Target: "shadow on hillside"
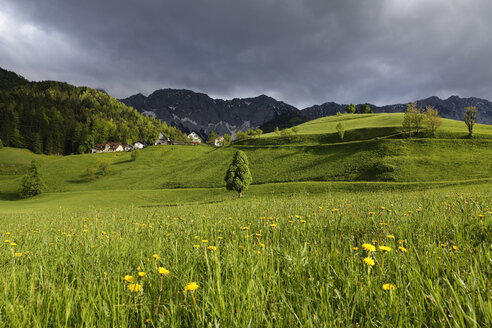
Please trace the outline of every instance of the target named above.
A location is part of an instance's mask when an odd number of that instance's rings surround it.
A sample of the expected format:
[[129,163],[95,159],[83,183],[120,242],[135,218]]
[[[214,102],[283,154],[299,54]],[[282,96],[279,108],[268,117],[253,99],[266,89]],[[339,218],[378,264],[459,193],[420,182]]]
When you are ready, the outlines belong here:
[[129,160],[124,160],[112,163],[111,165],[119,165],[129,163],[134,161],[131,159],[127,159]]
[[12,193],[0,192],[0,200],[10,201],[14,201],[19,200],[21,199],[19,195],[16,193]]

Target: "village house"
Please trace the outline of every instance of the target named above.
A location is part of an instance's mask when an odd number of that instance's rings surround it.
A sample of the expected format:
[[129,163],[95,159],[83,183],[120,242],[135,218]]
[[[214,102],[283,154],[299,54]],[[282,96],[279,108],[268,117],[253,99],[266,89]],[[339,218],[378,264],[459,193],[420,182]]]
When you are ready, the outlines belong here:
[[107,143],[99,144],[95,146],[92,150],[92,153],[111,152],[120,152],[124,151],[124,148],[122,144],[118,142],[109,142]]
[[220,147],[223,146],[224,142],[224,138],[225,137],[221,136],[217,138],[216,138],[214,142],[214,146],[216,147]]
[[142,142],[137,142],[133,145],[134,149],[143,149],[144,147],[144,143]]
[[125,145],[124,147],[124,151],[126,152],[134,150],[134,146],[132,145]]
[[155,145],[166,145],[171,144],[171,140],[160,132],[159,133],[159,137],[157,141],[156,140]]
[[201,142],[201,140],[199,136],[195,132],[191,132],[188,136],[188,138],[191,142],[193,144],[200,144]]

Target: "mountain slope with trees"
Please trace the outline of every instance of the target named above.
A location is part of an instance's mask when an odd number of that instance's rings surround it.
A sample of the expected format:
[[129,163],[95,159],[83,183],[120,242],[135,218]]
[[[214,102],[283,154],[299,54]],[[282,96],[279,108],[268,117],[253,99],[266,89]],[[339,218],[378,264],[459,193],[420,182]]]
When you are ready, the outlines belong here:
[[76,87],[65,83],[53,81],[30,82],[12,72],[0,69],[0,138],[5,146],[29,149],[36,153],[57,154],[83,153],[89,151],[97,144],[111,141],[125,143],[131,143],[141,140],[148,142],[154,142],[158,137],[159,131],[171,138],[185,140],[186,136],[180,131],[154,118],[142,115],[136,110],[125,105],[114,98],[100,91],[84,87]]

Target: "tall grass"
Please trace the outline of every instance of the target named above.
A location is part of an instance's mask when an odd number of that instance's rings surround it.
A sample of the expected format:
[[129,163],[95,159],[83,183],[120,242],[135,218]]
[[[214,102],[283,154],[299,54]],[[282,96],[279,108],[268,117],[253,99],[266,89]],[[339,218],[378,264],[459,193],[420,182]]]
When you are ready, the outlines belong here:
[[[39,214],[35,212],[0,216],[2,239],[0,249],[0,326],[11,327],[90,326],[107,327],[147,326],[174,327],[193,326],[252,327],[325,326],[394,327],[465,326],[492,327],[491,273],[492,269],[492,194],[488,192],[475,193],[437,192],[396,192],[346,192],[253,197],[220,203],[182,206],[114,209],[48,209]],[[123,277],[130,274],[143,289],[138,292],[130,291]],[[195,291],[182,292],[189,281],[200,285]],[[376,246],[377,250],[370,253],[361,248],[365,242]],[[160,276],[158,267],[169,269],[170,275]],[[383,284],[394,284],[395,290],[383,290]],[[367,256],[374,260],[374,267],[363,261]],[[391,251],[382,251],[378,246],[389,246]],[[137,272],[146,272],[141,279]]]

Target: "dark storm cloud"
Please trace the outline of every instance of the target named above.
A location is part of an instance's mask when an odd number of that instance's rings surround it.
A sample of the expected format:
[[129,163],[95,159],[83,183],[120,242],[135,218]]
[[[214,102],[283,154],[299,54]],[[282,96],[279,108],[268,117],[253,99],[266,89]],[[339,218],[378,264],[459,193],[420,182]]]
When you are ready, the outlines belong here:
[[104,88],[116,97],[124,97],[138,92],[147,93],[162,87],[188,88],[224,98],[252,96],[264,93],[301,107],[326,101],[386,103],[407,101],[432,95],[446,97],[452,94],[492,98],[492,65],[487,64],[492,56],[492,24],[488,16],[492,11],[492,2],[488,0],[368,0],[320,1],[308,0],[194,0],[154,1],[90,0],[82,1],[60,0],[0,0],[0,65],[20,73],[31,79],[57,79],[80,85]]

